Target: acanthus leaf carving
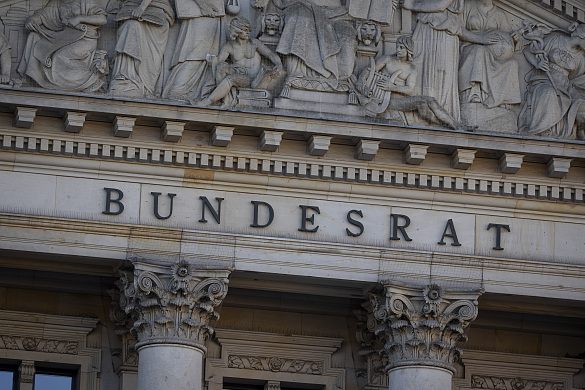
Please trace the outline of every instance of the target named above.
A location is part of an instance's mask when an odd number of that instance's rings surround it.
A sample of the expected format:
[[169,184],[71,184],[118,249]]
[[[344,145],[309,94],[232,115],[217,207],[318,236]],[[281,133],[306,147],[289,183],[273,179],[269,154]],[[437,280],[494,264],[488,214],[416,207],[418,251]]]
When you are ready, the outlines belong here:
[[477,317],[477,297],[481,294],[481,290],[470,291],[464,294],[445,291],[440,285],[432,284],[419,288],[405,287],[389,282],[384,282],[385,293],[370,293],[369,311],[367,327],[378,337],[379,343],[369,341],[361,344],[369,347],[366,351],[375,346],[381,357],[387,358],[386,370],[401,366],[414,365],[429,365],[445,368],[454,372],[453,363],[458,359],[462,352],[457,343],[466,341],[465,328]]
[[121,291],[120,306],[132,319],[131,332],[135,333],[138,339],[137,348],[148,343],[184,343],[202,348],[205,341],[214,330],[210,323],[219,319],[219,314],[216,310],[227,294],[229,271],[222,271],[220,276],[200,276],[189,262],[181,261],[157,271],[143,270],[143,263],[135,263],[135,270],[122,270],[118,286]]

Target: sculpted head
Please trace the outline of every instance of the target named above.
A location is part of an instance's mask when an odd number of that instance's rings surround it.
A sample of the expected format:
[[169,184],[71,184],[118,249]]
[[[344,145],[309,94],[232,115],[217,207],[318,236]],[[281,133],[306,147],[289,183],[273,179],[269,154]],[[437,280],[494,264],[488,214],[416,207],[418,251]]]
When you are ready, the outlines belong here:
[[240,38],[241,39],[248,39],[251,29],[251,24],[246,18],[242,17],[234,17],[230,23],[229,32],[232,39]]
[[373,43],[377,44],[379,42],[381,35],[381,30],[379,25],[375,23],[370,21],[360,22],[358,25],[358,40],[362,42],[365,46],[369,46]]
[[576,40],[576,44],[581,50],[585,50],[585,24],[574,23],[569,27],[569,31],[571,32],[571,38]]
[[262,31],[267,33],[268,35],[273,36],[280,34],[282,30],[283,25],[281,16],[277,13],[268,13],[263,16],[262,22]]
[[397,38],[396,45],[396,54],[399,59],[403,59],[409,62],[413,61],[414,51],[414,43],[413,39],[409,36],[401,36]]

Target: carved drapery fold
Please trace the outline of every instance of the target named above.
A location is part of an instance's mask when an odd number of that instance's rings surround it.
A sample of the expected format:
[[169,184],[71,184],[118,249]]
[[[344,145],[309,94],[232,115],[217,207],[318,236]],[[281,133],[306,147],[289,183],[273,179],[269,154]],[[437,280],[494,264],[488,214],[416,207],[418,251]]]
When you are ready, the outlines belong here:
[[457,342],[464,342],[468,339],[464,329],[478,316],[477,299],[482,292],[481,290],[467,291],[447,291],[437,284],[431,284],[421,288],[400,286],[389,282],[384,282],[384,293],[370,293],[369,311],[367,328],[383,342],[383,346],[379,351],[380,355],[388,361],[385,370],[403,366],[423,365],[441,367],[455,372],[453,365],[462,352],[457,346]]
[[219,314],[216,310],[227,294],[229,270],[198,270],[189,262],[181,261],[171,265],[155,266],[140,262],[134,262],[134,270],[122,270],[118,286],[121,292],[120,299],[120,306],[132,319],[131,332],[136,334],[138,339],[137,348],[150,344],[164,344],[175,343],[192,346],[205,350],[204,344],[206,339],[214,331],[210,323],[219,319]]

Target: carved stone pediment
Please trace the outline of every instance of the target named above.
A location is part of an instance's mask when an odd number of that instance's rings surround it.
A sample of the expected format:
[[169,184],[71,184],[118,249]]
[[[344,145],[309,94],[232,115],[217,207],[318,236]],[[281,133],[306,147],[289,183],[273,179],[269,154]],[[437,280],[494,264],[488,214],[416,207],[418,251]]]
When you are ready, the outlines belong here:
[[338,0],[289,2],[284,0],[242,1],[236,5],[214,0],[209,5],[213,12],[199,9],[196,2],[155,0],[143,10],[137,0],[115,2],[103,0],[52,0],[46,4],[36,1],[0,1],[0,82],[7,88],[45,90],[71,94],[82,93],[114,99],[127,99],[202,107],[261,110],[268,112],[337,119],[515,135],[574,140],[585,140],[585,111],[581,80],[585,72],[583,61],[583,27],[571,26],[571,22],[585,22],[585,3],[565,0],[555,2],[510,0],[489,1],[453,0],[448,6],[428,12],[419,1],[352,0],[344,4]]

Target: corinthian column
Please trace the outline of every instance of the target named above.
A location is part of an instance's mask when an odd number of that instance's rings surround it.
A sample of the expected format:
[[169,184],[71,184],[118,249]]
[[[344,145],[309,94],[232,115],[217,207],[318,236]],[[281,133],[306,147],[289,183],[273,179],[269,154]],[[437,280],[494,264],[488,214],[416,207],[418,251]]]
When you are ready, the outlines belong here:
[[183,261],[170,265],[155,265],[140,261],[133,261],[134,270],[121,271],[121,278],[118,286],[122,292],[120,300],[121,307],[133,318],[132,332],[137,334],[138,341],[136,346],[139,356],[137,390],[184,390],[201,389],[203,380],[203,360],[206,350],[204,343],[213,330],[209,323],[220,318],[215,310],[222,302],[227,292],[229,270],[196,269],[193,265]]
[[477,316],[477,299],[483,291],[447,291],[436,284],[418,287],[405,287],[389,282],[384,282],[384,294],[371,294],[371,316],[373,320],[368,322],[368,326],[382,339],[384,345],[380,353],[386,356],[388,362],[385,368],[388,374],[389,390],[452,390],[452,376],[455,371],[453,364],[462,352],[457,346],[457,342],[463,342],[467,340],[465,329]]

